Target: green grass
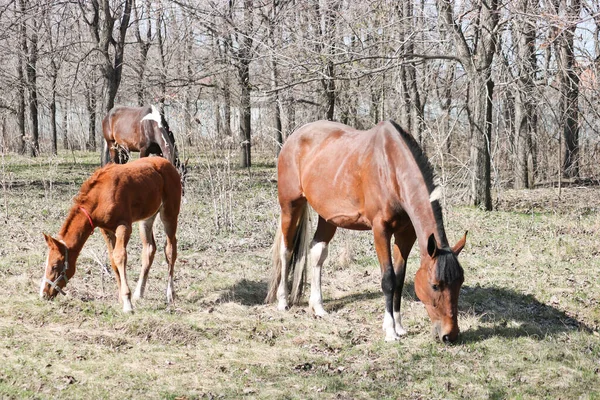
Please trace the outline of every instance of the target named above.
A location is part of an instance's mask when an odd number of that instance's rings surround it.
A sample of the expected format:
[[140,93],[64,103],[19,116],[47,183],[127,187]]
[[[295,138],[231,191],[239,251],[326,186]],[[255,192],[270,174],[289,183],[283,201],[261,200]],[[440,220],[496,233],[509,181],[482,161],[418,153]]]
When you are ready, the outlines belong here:
[[[468,243],[460,258],[466,277],[459,303],[461,335],[456,345],[446,346],[432,339],[430,322],[412,287],[419,257],[410,256],[401,315],[409,334],[397,343],[386,343],[381,328],[383,310],[379,271],[370,233],[339,231],[333,241],[323,274],[325,307],[331,313],[323,319],[313,317],[301,306],[282,313],[263,303],[270,271],[270,246],[276,229],[278,212],[274,163],[267,158],[249,171],[222,163],[212,165],[212,180],[208,173],[209,155],[194,157],[178,231],[179,256],[175,272],[176,304],[165,305],[166,267],[162,250],[164,239],[159,222],[155,232],[159,249],[151,271],[145,299],[135,305],[134,315],[121,314],[113,278],[103,273],[100,263],[107,263],[105,245],[99,233],[90,237],[78,262],[78,271],[67,287],[69,295],[50,302],[39,300],[38,293],[46,251],[41,232],[56,234],[82,181],[96,168],[98,155],[81,152],[34,160],[13,155],[2,158],[3,185],[0,189],[0,291],[5,295],[0,307],[0,398],[127,398],[172,399],[217,398],[335,399],[458,398],[600,398],[600,214],[597,205],[600,188],[563,189],[563,202],[549,189],[504,193],[497,212],[487,213],[451,202],[445,213],[447,233],[452,243],[469,229]],[[129,245],[129,285],[134,287],[139,271],[140,242],[136,231]]]

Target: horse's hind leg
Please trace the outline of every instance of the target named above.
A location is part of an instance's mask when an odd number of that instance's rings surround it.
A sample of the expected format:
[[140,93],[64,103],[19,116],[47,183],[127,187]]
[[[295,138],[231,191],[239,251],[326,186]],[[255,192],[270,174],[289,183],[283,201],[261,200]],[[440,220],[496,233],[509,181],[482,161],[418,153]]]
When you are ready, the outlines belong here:
[[323,307],[321,283],[321,276],[322,266],[328,254],[328,244],[333,237],[336,231],[336,226],[329,223],[319,216],[317,228],[310,247],[310,264],[312,268],[311,293],[309,301],[309,308],[312,309],[317,316],[323,316],[327,314]]
[[300,199],[281,205],[281,241],[279,244],[279,261],[281,265],[281,272],[277,290],[278,310],[283,311],[288,308],[288,276],[291,265],[291,262],[294,249],[294,240],[298,232],[298,223],[306,206],[306,199],[300,197]]
[[101,232],[105,240],[107,246],[109,258],[113,271],[115,275],[115,279],[117,284],[117,290],[118,298],[120,301],[120,295],[121,281],[118,268],[114,261],[113,254],[114,249],[116,242],[116,237],[112,232],[101,229]]
[[131,225],[127,225],[123,224],[118,226],[115,232],[116,241],[113,252],[113,260],[117,267],[119,275],[121,281],[120,286],[120,299],[123,304],[123,312],[127,313],[133,310],[131,302],[131,293],[126,278],[127,256],[126,247],[131,235]]
[[163,224],[166,236],[166,242],[164,251],[167,263],[168,263],[168,279],[166,291],[166,299],[167,303],[172,303],[175,298],[175,294],[173,282],[174,270],[174,266],[177,256],[177,241],[176,236],[178,212],[167,210],[163,204],[160,213],[161,219]]
[[140,237],[142,242],[142,267],[135,292],[133,296],[134,301],[143,298],[144,293],[150,268],[153,262],[156,249],[156,245],[153,233],[153,225],[156,217],[156,213],[155,215],[146,220],[140,221],[139,224]]

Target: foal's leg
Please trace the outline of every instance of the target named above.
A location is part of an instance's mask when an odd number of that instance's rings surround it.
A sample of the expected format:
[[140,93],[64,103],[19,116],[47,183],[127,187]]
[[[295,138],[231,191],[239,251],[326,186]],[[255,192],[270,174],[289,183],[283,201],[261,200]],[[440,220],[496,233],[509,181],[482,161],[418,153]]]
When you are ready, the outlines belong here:
[[277,292],[278,305],[277,309],[284,312],[288,307],[288,284],[287,280],[293,252],[294,240],[297,230],[297,225],[306,205],[306,200],[302,198],[292,202],[286,203],[281,205],[281,238],[280,251],[281,275]]
[[127,313],[132,312],[131,295],[129,287],[127,283],[126,275],[127,257],[126,247],[130,238],[132,229],[130,224],[124,224],[118,226],[115,232],[116,241],[113,252],[113,258],[116,265],[121,279],[120,290],[120,299],[123,304],[123,312]]
[[112,232],[104,230],[105,229],[100,229],[101,232],[105,240],[107,246],[109,257],[110,263],[111,261],[111,266],[115,275],[115,279],[117,283],[117,297],[120,301],[120,296],[121,281],[118,268],[114,261],[113,254],[116,241],[116,237]]
[[397,335],[404,335],[408,332],[402,327],[400,310],[401,306],[401,297],[405,278],[406,264],[409,254],[416,239],[416,235],[413,226],[410,229],[403,232],[395,232],[394,237],[393,256],[396,279],[396,286],[394,295],[393,310],[393,315],[395,323],[395,327]]
[[134,293],[133,298],[134,302],[143,297],[147,281],[149,270],[153,262],[156,250],[156,245],[153,233],[153,225],[156,217],[156,213],[155,215],[146,220],[140,221],[139,224],[140,237],[142,242],[142,267],[135,292]]
[[385,340],[388,341],[400,340],[396,331],[393,314],[393,300],[396,284],[396,278],[392,263],[390,247],[391,234],[383,221],[376,221],[373,225],[374,241],[376,250],[382,273],[382,288],[385,298],[385,311],[382,329],[386,332]]
[[178,214],[174,212],[170,212],[163,206],[160,212],[161,219],[163,224],[166,236],[166,242],[164,251],[167,263],[168,263],[168,279],[166,291],[166,299],[167,303],[172,303],[175,298],[173,279],[174,273],[174,266],[177,256],[177,242],[176,235]]
[[313,309],[316,316],[323,316],[327,314],[323,307],[321,283],[321,273],[323,264],[328,254],[328,244],[333,237],[336,231],[336,226],[329,223],[319,216],[317,229],[310,247],[310,264],[312,267],[311,293],[309,301],[309,309]]

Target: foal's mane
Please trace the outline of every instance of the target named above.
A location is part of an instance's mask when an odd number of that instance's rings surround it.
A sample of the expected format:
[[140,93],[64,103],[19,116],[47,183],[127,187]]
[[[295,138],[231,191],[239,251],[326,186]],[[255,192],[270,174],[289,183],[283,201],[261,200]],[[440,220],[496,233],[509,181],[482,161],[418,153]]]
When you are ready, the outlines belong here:
[[[438,230],[438,235],[441,247],[438,252],[437,257],[437,261],[436,278],[440,281],[450,284],[456,280],[463,277],[463,270],[454,254],[450,249],[445,233],[443,222],[442,208],[438,199],[434,198],[430,202]],[[430,197],[436,188],[434,170],[419,144],[412,135],[404,130],[395,122],[391,120],[390,122],[396,129],[411,153],[422,175]]]
[[73,200],[73,204],[80,204],[84,203],[87,197],[90,192],[94,187],[102,182],[105,178],[103,177],[106,173],[108,171],[115,167],[116,164],[108,164],[104,167],[96,169],[96,170],[82,185],[79,192]]

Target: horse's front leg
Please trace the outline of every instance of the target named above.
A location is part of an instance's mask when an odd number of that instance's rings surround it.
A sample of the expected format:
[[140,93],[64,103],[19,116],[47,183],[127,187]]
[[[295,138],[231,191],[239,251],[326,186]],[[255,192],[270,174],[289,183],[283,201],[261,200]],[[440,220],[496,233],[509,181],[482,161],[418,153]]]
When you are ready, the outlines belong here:
[[401,306],[401,297],[404,284],[406,268],[406,262],[412,247],[416,239],[416,235],[412,226],[410,229],[402,232],[396,232],[394,235],[393,258],[394,264],[394,269],[396,277],[396,286],[394,295],[393,310],[393,315],[395,323],[395,330],[398,335],[404,335],[407,333],[402,325],[400,312]]
[[128,313],[133,311],[131,300],[131,293],[128,285],[126,276],[127,256],[126,247],[131,235],[131,224],[123,224],[118,226],[115,232],[116,241],[113,253],[113,260],[117,267],[120,278],[120,300],[123,304],[123,312]]
[[391,235],[383,221],[377,221],[373,226],[374,242],[382,274],[381,286],[385,299],[385,310],[383,323],[382,327],[385,332],[385,341],[391,341],[399,340],[400,337],[396,331],[393,313],[393,301],[396,284],[396,279],[391,256],[390,245]]

